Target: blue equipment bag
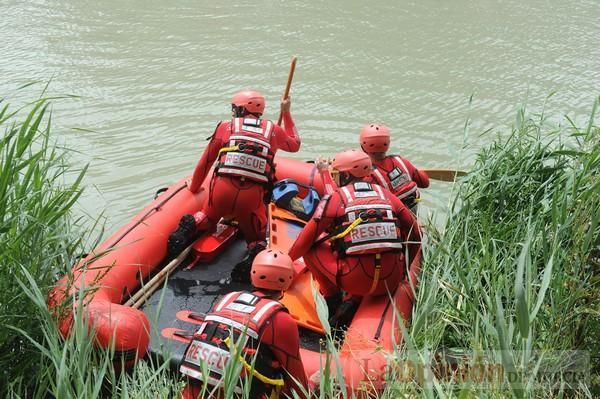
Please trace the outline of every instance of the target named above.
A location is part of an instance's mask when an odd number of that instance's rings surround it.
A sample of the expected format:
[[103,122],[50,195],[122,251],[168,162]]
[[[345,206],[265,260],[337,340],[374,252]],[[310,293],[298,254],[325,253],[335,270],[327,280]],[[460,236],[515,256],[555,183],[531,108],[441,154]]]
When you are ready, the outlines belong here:
[[[273,187],[272,196],[272,201],[279,207],[287,210],[293,213],[298,217],[304,220],[308,220],[315,211],[320,201],[320,197],[318,193],[314,188],[300,184],[291,179],[285,179],[275,183]],[[307,189],[309,193],[302,199],[298,198],[299,187],[303,187]]]

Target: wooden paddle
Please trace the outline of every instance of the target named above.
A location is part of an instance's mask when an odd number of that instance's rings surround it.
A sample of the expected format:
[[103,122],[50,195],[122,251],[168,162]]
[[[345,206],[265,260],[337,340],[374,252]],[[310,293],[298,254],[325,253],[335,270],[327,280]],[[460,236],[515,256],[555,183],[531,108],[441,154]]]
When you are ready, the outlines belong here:
[[430,179],[442,181],[451,182],[455,181],[458,177],[465,176],[469,173],[464,171],[447,169],[436,169],[432,168],[430,169],[419,169],[426,173]]
[[[284,100],[288,98],[295,70],[296,63],[297,59],[297,57],[293,56],[291,62],[290,69],[287,82],[285,89],[283,98]],[[281,111],[279,117],[278,121],[278,125],[281,125],[283,117]]]

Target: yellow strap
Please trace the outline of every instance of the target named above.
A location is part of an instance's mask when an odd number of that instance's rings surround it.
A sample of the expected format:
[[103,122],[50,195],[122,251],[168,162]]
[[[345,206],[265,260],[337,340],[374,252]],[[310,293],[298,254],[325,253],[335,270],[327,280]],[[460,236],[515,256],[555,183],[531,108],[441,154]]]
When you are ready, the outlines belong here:
[[272,390],[270,396],[269,394],[269,399],[278,399],[280,396],[281,387],[279,386],[278,386],[273,389]]
[[360,216],[356,219],[356,220],[351,223],[345,230],[338,234],[330,238],[330,240],[334,240],[339,239],[344,237],[348,234],[357,226],[364,221]]
[[377,253],[375,256],[376,262],[375,267],[375,271],[372,284],[370,289],[368,293],[368,295],[372,294],[376,288],[379,281],[380,274],[381,270],[381,254]]
[[219,150],[218,155],[219,157],[222,153],[226,152],[230,152],[239,150],[239,145],[235,145],[237,146],[224,147]]
[[[260,381],[266,384],[277,386],[284,386],[284,381],[282,378],[276,379],[272,379],[258,372],[254,367],[247,363],[243,356],[239,355],[238,354],[239,360],[246,370],[249,372]],[[231,348],[231,344],[230,337],[228,337],[222,341],[226,344],[228,348]],[[234,345],[234,351],[238,352],[237,349]]]

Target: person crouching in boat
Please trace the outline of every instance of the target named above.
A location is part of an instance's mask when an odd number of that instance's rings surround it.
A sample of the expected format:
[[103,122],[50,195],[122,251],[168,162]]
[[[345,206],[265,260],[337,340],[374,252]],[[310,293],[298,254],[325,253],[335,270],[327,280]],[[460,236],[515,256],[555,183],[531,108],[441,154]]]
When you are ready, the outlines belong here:
[[[184,399],[197,398],[205,381],[211,387],[222,387],[225,368],[232,355],[236,357],[234,363],[241,363],[242,376],[248,381],[251,377],[250,398],[277,398],[281,393],[293,398],[293,392],[304,398],[303,389],[307,388],[307,379],[299,351],[299,334],[297,324],[279,300],[292,283],[294,272],[292,261],[288,255],[280,251],[268,249],[261,252],[254,259],[251,270],[251,281],[256,290],[252,292],[232,292],[222,298],[206,316],[203,323],[197,331],[187,349],[179,370],[188,377],[189,382],[182,395]],[[235,392],[241,394],[242,388],[236,385]]]
[[[372,170],[371,160],[362,150],[349,150],[337,154],[331,164],[335,182],[328,182],[326,178],[329,174],[326,161],[317,164],[329,193],[324,196],[311,219],[300,233],[289,252],[292,259],[303,257],[307,267],[317,281],[332,313],[341,301],[340,289],[347,292],[355,303],[358,298],[368,295],[386,295],[395,291],[405,276],[405,262],[402,250],[405,244],[408,255],[407,265],[416,255],[420,247],[421,234],[414,215],[393,193],[378,185],[366,181]],[[324,231],[327,236],[318,239]]]
[[425,188],[429,187],[429,178],[425,172],[418,170],[408,159],[395,155],[386,155],[390,145],[390,130],[386,125],[372,123],[364,126],[361,130],[359,139],[362,150],[369,155],[373,164],[373,171],[371,174],[371,181],[380,185],[389,190],[401,200],[408,207],[416,214],[417,206],[420,199],[420,194],[418,188]]
[[291,101],[289,97],[281,102],[281,111],[283,119],[283,128],[270,120],[261,119],[265,106],[265,98],[261,93],[254,91],[243,91],[234,95],[231,101],[233,120],[219,123],[195,169],[189,188],[194,193],[198,192],[214,162],[217,161],[210,185],[208,198],[202,210],[193,215],[185,215],[181,218],[179,227],[168,239],[168,253],[171,257],[182,251],[200,232],[212,229],[222,217],[232,218],[237,221],[240,229],[247,243],[248,256],[233,269],[232,278],[237,281],[249,281],[250,268],[253,257],[265,247],[266,228],[267,222],[265,201],[270,198],[270,191],[275,172],[273,160],[277,151],[298,152],[301,142],[290,112]]

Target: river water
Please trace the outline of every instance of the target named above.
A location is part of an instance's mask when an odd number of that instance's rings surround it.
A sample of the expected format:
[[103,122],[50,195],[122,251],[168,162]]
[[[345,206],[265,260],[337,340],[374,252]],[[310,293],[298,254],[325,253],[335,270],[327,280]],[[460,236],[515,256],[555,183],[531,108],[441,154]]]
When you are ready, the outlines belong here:
[[[301,151],[292,157],[307,159],[355,146],[360,125],[376,120],[392,127],[394,152],[403,154],[418,166],[469,168],[479,147],[491,141],[496,133],[510,126],[520,104],[558,118],[566,114],[577,122],[584,121],[600,88],[600,4],[597,0],[453,1],[428,0],[363,2],[346,0],[278,1],[180,1],[0,0],[0,95],[17,106],[36,97],[51,80],[46,94],[78,96],[54,101],[54,119],[59,141],[74,149],[72,161],[79,166],[90,163],[82,209],[95,218],[104,208],[109,232],[125,222],[150,201],[155,190],[171,183],[192,170],[218,120],[229,118],[229,99],[240,88],[256,88],[267,94],[267,117],[278,118],[278,98],[283,91],[292,54],[299,57],[292,93],[292,112],[303,141]],[[447,183],[435,183],[425,194],[425,212],[443,208],[453,187]],[[18,88],[32,82],[38,82],[24,89]]]

